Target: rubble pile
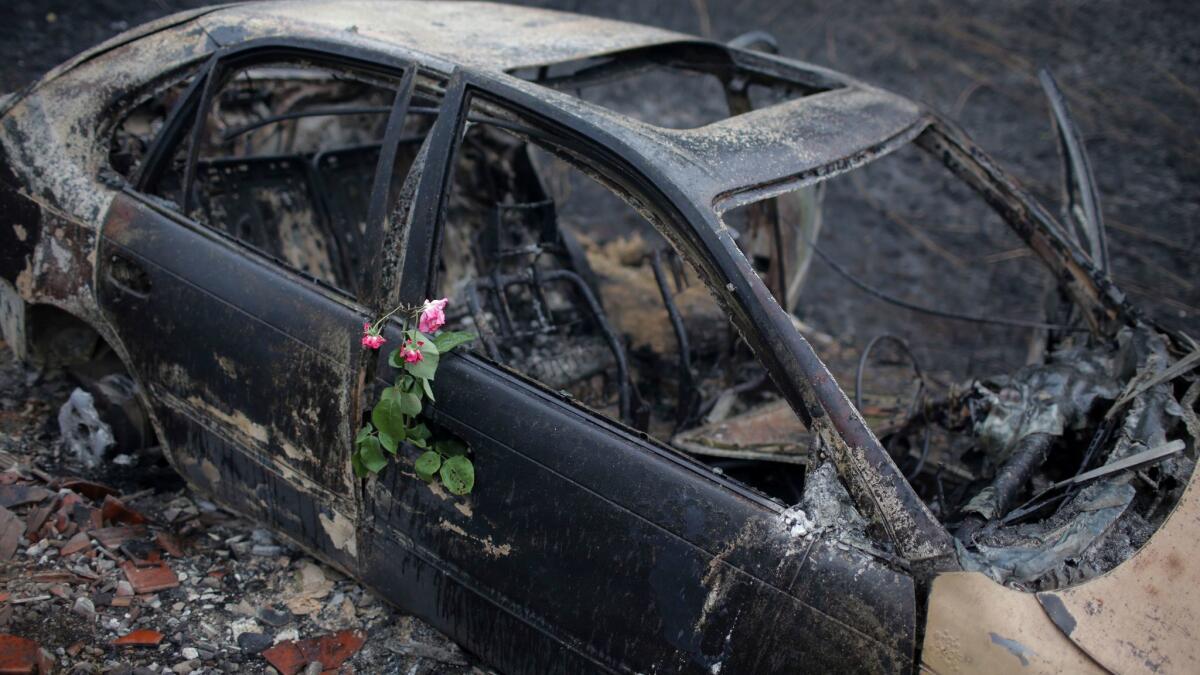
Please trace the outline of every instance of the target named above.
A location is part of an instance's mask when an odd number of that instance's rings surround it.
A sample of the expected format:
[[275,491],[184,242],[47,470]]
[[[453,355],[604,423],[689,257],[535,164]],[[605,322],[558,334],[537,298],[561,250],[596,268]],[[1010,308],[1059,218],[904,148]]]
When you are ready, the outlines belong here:
[[[57,375],[41,376],[17,365],[0,343],[0,672],[33,672],[194,674],[222,672],[309,673],[392,672],[409,674],[481,672],[455,644],[415,618],[397,613],[356,582],[308,557],[252,523],[224,511],[174,479],[164,480],[168,468],[145,466],[138,467],[102,466],[87,470],[64,444],[55,424],[55,411],[71,390],[70,383]],[[135,479],[148,476],[148,486]]]

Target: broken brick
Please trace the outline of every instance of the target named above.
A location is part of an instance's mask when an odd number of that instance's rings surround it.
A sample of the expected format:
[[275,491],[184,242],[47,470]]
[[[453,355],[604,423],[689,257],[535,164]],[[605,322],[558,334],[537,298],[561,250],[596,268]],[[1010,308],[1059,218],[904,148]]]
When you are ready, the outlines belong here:
[[345,661],[356,653],[365,642],[365,637],[359,631],[345,630],[337,633],[299,641],[285,640],[262,652],[262,656],[277,670],[284,675],[293,675],[304,670],[305,666],[313,662],[320,662],[327,672],[338,668]]
[[88,534],[102,545],[110,549],[114,549],[118,548],[129,541],[145,535],[146,531],[144,527],[117,526],[115,527],[107,527],[90,530]]
[[0,485],[0,505],[7,508],[32,503],[41,502],[53,494],[48,490],[42,487],[27,485]]
[[88,549],[91,545],[91,541],[89,535],[85,532],[79,532],[69,539],[60,550],[61,556],[70,556]]
[[109,494],[104,499],[101,509],[102,518],[104,522],[117,523],[122,523],[130,525],[139,525],[145,523],[146,519],[143,515],[136,511],[127,507],[124,503]]
[[165,532],[158,532],[156,536],[156,543],[170,556],[176,558],[180,558],[184,557],[183,542],[177,537]]
[[51,501],[33,510],[28,516],[26,520],[26,536],[32,541],[36,541],[41,538],[37,535],[48,518],[57,508],[59,497],[56,495]]
[[9,560],[20,544],[25,530],[25,524],[14,514],[6,508],[0,506],[0,560]]
[[11,635],[0,635],[0,674],[6,674],[50,673],[53,666],[53,659],[33,640]]
[[111,495],[118,494],[115,489],[100,483],[76,478],[74,479],[64,479],[59,485],[60,488],[65,488],[95,501],[100,501]]
[[166,563],[160,563],[139,567],[131,561],[125,561],[121,566],[127,579],[137,594],[150,593],[177,587],[179,583],[178,577]]
[[153,647],[158,645],[163,639],[163,634],[155,630],[147,629],[140,629],[131,632],[113,641],[113,645],[117,646],[138,647]]

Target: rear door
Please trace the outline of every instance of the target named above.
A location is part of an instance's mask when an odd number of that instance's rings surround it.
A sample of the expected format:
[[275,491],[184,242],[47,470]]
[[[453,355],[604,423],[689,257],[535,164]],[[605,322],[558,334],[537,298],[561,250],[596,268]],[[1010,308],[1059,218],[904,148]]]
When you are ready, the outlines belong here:
[[[454,436],[468,444],[476,475],[474,491],[461,497],[417,478],[411,465],[419,451],[408,446],[377,478],[368,481],[361,566],[363,578],[507,673],[642,672],[830,672],[855,664],[869,672],[907,670],[911,665],[914,618],[912,581],[868,554],[815,533],[794,530],[778,505],[635,431],[483,355],[462,350],[442,359],[434,386],[436,401],[422,413],[436,436]],[[465,127],[493,123],[522,137],[554,143],[555,128],[531,114],[498,117],[478,114],[470,102],[484,92],[462,74],[452,82],[435,126],[407,242],[400,300],[412,305],[447,292],[453,315],[474,302],[464,286],[440,287],[436,275],[467,262],[470,239],[445,236],[447,215],[478,195],[473,191],[448,192]],[[508,283],[491,264],[492,273],[467,285],[476,289]],[[471,162],[465,172],[488,175],[488,167]],[[592,148],[575,140],[571,150],[585,155]],[[384,369],[376,385],[383,386],[392,374]],[[542,249],[523,245],[516,248],[539,255]]]
[[[250,45],[222,54],[174,115],[151,157],[161,157],[157,166],[144,166],[139,187],[117,195],[104,226],[99,263],[99,300],[149,393],[174,464],[191,482],[212,492],[225,504],[267,522],[351,570],[356,562],[357,487],[348,460],[356,413],[352,393],[356,381],[362,324],[375,314],[355,292],[364,284],[350,256],[376,247],[382,220],[364,204],[333,213],[331,177],[352,185],[343,195],[387,194],[394,153],[379,150],[400,138],[391,120],[403,121],[412,86],[412,69],[403,63],[377,63],[370,54],[333,53],[310,47],[271,43]],[[372,157],[376,162],[346,162],[345,155]],[[338,153],[352,170],[336,172]]]

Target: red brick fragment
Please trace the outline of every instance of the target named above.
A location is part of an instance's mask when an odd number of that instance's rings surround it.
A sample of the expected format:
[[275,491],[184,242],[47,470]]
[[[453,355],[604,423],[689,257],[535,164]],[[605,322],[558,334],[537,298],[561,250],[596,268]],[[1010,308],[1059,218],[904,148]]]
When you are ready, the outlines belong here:
[[163,633],[150,629],[140,629],[131,632],[113,641],[114,645],[118,646],[141,647],[153,647],[158,645],[163,639]]
[[176,587],[180,584],[178,578],[166,563],[160,563],[139,567],[131,561],[125,561],[121,566],[127,579],[133,587],[136,594],[151,593]]
[[102,500],[108,496],[117,494],[117,490],[101,483],[75,478],[68,478],[62,480],[59,485],[60,488],[65,488],[95,501]]
[[32,640],[12,635],[0,635],[0,674],[6,675],[11,674],[50,673],[53,666],[53,660],[48,653],[43,650],[38,643]]
[[334,671],[346,660],[355,654],[365,642],[365,637],[359,631],[345,630],[337,633],[299,641],[285,640],[262,652],[262,656],[283,675],[294,675],[304,669],[311,662],[318,661],[325,667],[324,673]]
[[0,506],[0,561],[9,560],[20,545],[25,531],[25,524],[14,514],[6,508]]
[[138,525],[146,522],[146,518],[138,512],[128,507],[122,502],[114,497],[110,495],[105,497],[101,508],[101,512],[103,521],[113,523],[122,523],[130,525]]
[[182,541],[177,537],[166,532],[158,532],[156,536],[156,543],[169,555],[175,558],[180,558],[184,557],[184,546]]
[[31,511],[26,520],[26,538],[32,541],[36,541],[40,540],[39,532],[49,517],[57,508],[60,499],[56,494],[53,499],[46,503]]
[[111,549],[115,549],[129,541],[145,535],[146,531],[145,527],[141,526],[117,526],[113,527],[106,527],[91,530],[87,533],[105,547]]
[[39,486],[23,485],[0,485],[0,506],[11,507],[32,503],[41,502],[53,494],[48,490]]
[[69,539],[60,550],[61,556],[70,556],[88,549],[91,545],[91,541],[89,535],[85,532],[79,532]]

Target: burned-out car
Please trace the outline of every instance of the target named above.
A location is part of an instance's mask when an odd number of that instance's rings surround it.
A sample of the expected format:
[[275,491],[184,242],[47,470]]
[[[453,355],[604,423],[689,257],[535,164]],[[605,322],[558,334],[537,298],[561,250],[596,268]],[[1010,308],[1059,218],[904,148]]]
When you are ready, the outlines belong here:
[[[131,382],[134,404],[110,406],[108,424],[151,439],[188,481],[226,507],[258,519],[430,623],[503,672],[734,673],[860,671],[1195,671],[1200,501],[1190,479],[1196,450],[1197,345],[1142,318],[1110,279],[1097,195],[1079,137],[1053,84],[1047,80],[1066,169],[1067,207],[1060,220],[1037,202],[953,125],[924,107],[830,70],[776,56],[765,33],[723,44],[656,29],[548,11],[464,2],[266,2],[188,11],[133,30],[77,57],[0,103],[0,296],[4,339],[19,356],[43,367],[84,366],[100,400],[104,382]],[[1008,371],[946,383],[917,367],[917,392],[881,416],[875,403],[851,403],[799,317],[814,255],[870,293],[925,316],[940,313],[857,279],[820,247],[825,183],[915,146],[999,215],[1053,282],[1047,312],[1036,322],[966,314],[949,319],[1015,326],[1029,343],[1028,359]],[[424,419],[432,434],[462,442],[476,467],[475,490],[461,497],[416,476],[409,446],[379,475],[359,480],[350,467],[355,435],[392,371],[385,354],[360,348],[362,325],[397,305],[446,296],[448,325],[479,334],[471,348],[444,359]],[[884,335],[872,347],[905,353],[904,341]],[[668,104],[663,93],[684,91],[689,105]]]

